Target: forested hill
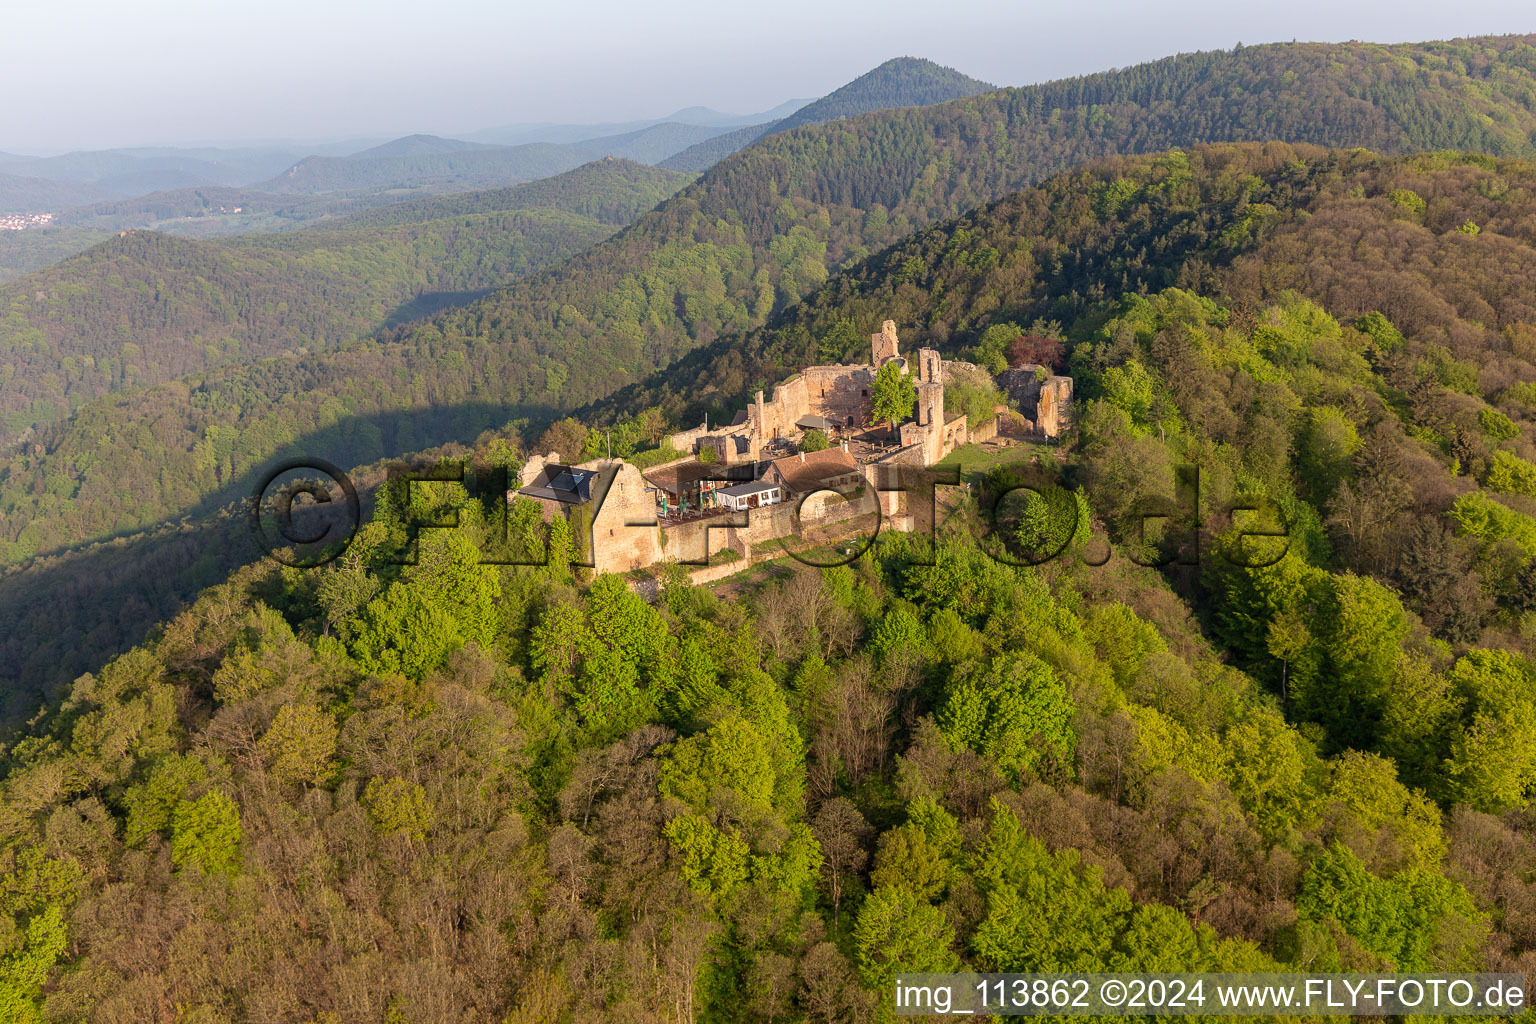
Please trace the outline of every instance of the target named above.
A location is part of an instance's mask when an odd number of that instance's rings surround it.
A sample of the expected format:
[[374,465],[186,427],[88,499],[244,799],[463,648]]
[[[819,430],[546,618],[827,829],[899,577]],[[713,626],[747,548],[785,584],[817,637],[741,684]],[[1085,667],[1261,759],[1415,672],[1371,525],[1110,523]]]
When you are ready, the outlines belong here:
[[[884,318],[905,324],[905,346],[933,345],[952,353],[972,344],[994,322],[1073,324],[1091,320],[1106,297],[1177,286],[1201,288],[1219,300],[1265,301],[1285,287],[1299,287],[1349,319],[1371,309],[1385,311],[1415,338],[1422,325],[1433,342],[1456,333],[1463,348],[1485,355],[1509,349],[1498,332],[1536,321],[1527,279],[1533,235],[1525,214],[1536,195],[1536,180],[1527,159],[1497,161],[1474,153],[1392,157],[1270,143],[1202,146],[1165,156],[1116,158],[1086,166],[922,232],[840,272],[815,293],[759,329],[721,339],[583,411],[601,422],[657,405],[678,423],[728,415],[756,390],[809,364],[855,356]],[[1276,248],[1275,233],[1291,247],[1295,223],[1332,224],[1343,217],[1348,227],[1330,242],[1322,229],[1305,235],[1316,256]],[[1333,252],[1368,228],[1394,234],[1389,248],[1367,245],[1352,255]],[[1370,285],[1353,292],[1335,282],[1353,272]],[[1261,238],[1266,246],[1240,262],[1242,276],[1230,267]],[[1313,259],[1318,266],[1303,274],[1296,264]]]
[[[626,230],[557,268],[517,281],[470,305],[343,353],[321,354],[194,381],[199,403],[182,401],[187,385],[86,408],[47,440],[46,453],[11,460],[0,472],[0,560],[10,562],[89,539],[176,518],[220,492],[221,480],[249,476],[284,447],[338,419],[371,424],[323,456],[346,466],[467,436],[516,416],[547,416],[600,398],[725,335],[752,329],[820,287],[831,273],[918,229],[1002,196],[1061,167],[1117,151],[1166,148],[1204,138],[1297,138],[1389,149],[1461,145],[1494,152],[1529,152],[1536,113],[1536,50],[1525,36],[1426,44],[1281,44],[1179,58],[1051,85],[994,92],[934,106],[883,111],[770,136],[722,163]],[[229,460],[217,474],[198,453],[212,435],[228,439]],[[115,440],[143,432],[143,447]],[[145,477],[141,458],[158,467]],[[120,482],[141,481],[131,495]]]
[[887,108],[925,106],[996,90],[995,86],[929,60],[911,57],[899,57],[886,62],[833,92],[802,107],[775,125],[777,130],[824,122]]
[[[925,232],[847,271],[765,329],[718,343],[677,363],[648,386],[621,392],[588,417],[599,426],[619,415],[657,407],[672,422],[722,421],[755,391],[807,364],[853,360],[884,318],[906,325],[906,350],[929,344],[1000,370],[1024,351],[1049,351],[1076,380],[1082,481],[1111,529],[1135,527],[1128,510],[1174,495],[1174,465],[1200,465],[1207,509],[1219,509],[1236,493],[1263,494],[1284,504],[1295,526],[1296,579],[1305,564],[1352,571],[1394,588],[1435,635],[1452,644],[1529,647],[1536,608],[1536,277],[1536,162],[1447,153],[1399,158],[1271,144],[1204,147],[1151,158],[1119,158],[1062,177]],[[1380,714],[1380,696],[1315,693],[1296,705],[1347,746]],[[1215,618],[1239,658],[1278,683],[1280,666],[1241,618]]]
[[582,250],[650,209],[689,179],[685,176],[623,161],[601,161],[553,178],[512,189],[409,202],[306,232],[200,242],[149,232],[128,232],[49,269],[0,288],[0,445],[62,418],[95,396],[127,387],[148,386],[223,363],[244,363],[289,352],[319,351],[368,334],[390,320],[418,317]]
[[[666,568],[649,603],[626,576],[572,577],[564,518],[546,533],[531,502],[512,507],[520,558],[554,555],[548,568],[482,564],[501,527],[453,487],[415,488],[384,502],[341,559],[317,571],[252,565],[208,591],[149,641],[87,676],[2,752],[0,774],[0,932],[9,944],[0,985],[21,1019],[261,1021],[678,1020],[733,1024],[771,1020],[888,1021],[893,977],[907,972],[1519,972],[1536,958],[1536,846],[1529,825],[1536,780],[1536,284],[1536,162],[1449,153],[1404,158],[1269,142],[1103,161],[926,232],[861,265],[764,333],[755,348],[851,355],[880,309],[929,340],[988,363],[1020,352],[1069,364],[1081,388],[1070,445],[973,478],[932,543],[887,531],[848,566],[759,566],[719,595]],[[1027,479],[1066,501],[1094,539],[1066,537],[1061,557],[1035,567],[983,554],[984,501]],[[1198,563],[1151,570],[1133,512],[1177,493],[1176,465],[1199,465],[1211,535]],[[1220,510],[1236,497],[1278,505],[1292,529],[1289,550],[1273,564],[1229,534]],[[421,531],[416,563],[399,564],[406,522],[445,521],[456,529]],[[1010,531],[1026,550],[1051,529],[1027,514]]]
[[693,175],[665,171],[629,159],[601,158],[572,171],[505,189],[487,190],[410,200],[353,214],[327,223],[326,228],[375,227],[514,209],[556,209],[612,225],[628,225],[693,179]]
[[338,157],[310,156],[271,179],[251,186],[256,191],[283,194],[303,194],[395,188],[407,183],[443,182],[460,189],[490,187],[512,181],[537,179],[566,171],[590,159],[590,154],[573,147],[546,143],[533,143],[512,147],[492,147],[443,151],[415,151],[379,156]]
[[481,338],[516,354],[521,377],[506,394],[511,401],[601,395],[648,363],[660,368],[702,341],[757,325],[818,287],[829,273],[926,225],[1006,194],[1062,168],[1117,151],[1155,150],[1207,139],[1287,139],[1391,151],[1459,147],[1504,155],[1536,153],[1536,49],[1525,36],[1489,40],[1400,46],[1293,44],[1176,58],[1091,78],[986,94],[935,106],[879,112],[768,137],[725,162],[619,236],[560,269],[518,283],[416,329],[416,338]]
[[[1199,134],[1338,136],[1341,143],[1439,144],[1447,137],[1469,137],[1494,150],[1529,146],[1534,51],[1527,38],[1510,38],[1417,45],[1277,45],[1175,60],[1056,85],[997,92],[931,107],[880,112],[772,136],[723,163],[633,227],[564,265],[420,327],[330,353],[229,368],[87,404],[48,434],[42,449],[13,456],[0,469],[0,559],[12,564],[99,538],[130,534],[237,501],[279,454],[317,456],[347,467],[478,435],[522,416],[544,421],[616,390],[723,336],[752,328],[821,287],[830,273],[920,226],[1002,195],[1054,166],[1117,149],[1180,144]],[[116,649],[187,592],[188,565],[165,558],[155,568],[164,584],[128,601],[141,576],[115,577],[110,602],[118,621],[75,652]],[[31,584],[18,578],[1,612],[20,625],[52,607],[54,624],[69,620],[89,630],[90,595],[74,590],[76,561],[65,558]],[[30,690],[48,689],[58,673],[44,657],[22,670]],[[1103,104],[1113,85],[1131,99]],[[46,594],[73,594],[62,607]]]
[[925,59],[903,57],[893,59],[776,122],[746,127],[703,141],[668,157],[660,166],[681,171],[703,171],[763,136],[803,125],[814,124],[888,108],[929,105],[992,91],[996,87]]

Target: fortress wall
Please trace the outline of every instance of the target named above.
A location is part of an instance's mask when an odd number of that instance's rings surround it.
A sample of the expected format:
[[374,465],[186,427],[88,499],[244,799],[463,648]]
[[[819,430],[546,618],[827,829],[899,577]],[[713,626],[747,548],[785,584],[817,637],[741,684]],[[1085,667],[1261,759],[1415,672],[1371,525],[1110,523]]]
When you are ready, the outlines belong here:
[[1036,378],[1036,365],[1026,365],[1005,371],[997,377],[998,384],[1017,405],[1023,416],[1032,422],[1036,430],[1048,437],[1055,437],[1070,426],[1073,394],[1073,378],[1049,374],[1043,381]]
[[615,460],[617,470],[593,522],[592,535],[596,566],[599,572],[623,572],[651,565],[663,558],[655,514],[655,503],[639,470],[631,464]]
[[665,559],[702,564],[708,557],[732,547],[740,550],[740,540],[733,546],[732,535],[742,531],[741,525],[744,517],[727,515],[664,527],[658,530]]
[[823,416],[837,424],[847,426],[850,420],[856,426],[868,422],[871,399],[868,393],[873,383],[874,373],[869,367],[834,365],[810,367],[801,374],[805,383],[808,413]]
[[807,384],[803,374],[798,374],[774,387],[771,400],[765,400],[763,391],[758,393],[748,411],[750,426],[756,430],[761,443],[776,438],[788,438],[797,431],[796,421],[809,413]]
[[694,453],[697,442],[702,438],[723,432],[729,428],[716,427],[713,431],[704,423],[696,427],[669,435],[667,441],[676,450],[687,453]]
[[995,439],[1000,431],[1001,412],[987,417],[978,424],[969,426],[969,443],[983,443]]
[[[932,461],[937,462],[958,446],[970,443],[976,440],[969,428],[967,417],[962,414],[951,420],[943,426],[939,453]],[[995,416],[993,420],[994,425],[993,430],[995,434]]]

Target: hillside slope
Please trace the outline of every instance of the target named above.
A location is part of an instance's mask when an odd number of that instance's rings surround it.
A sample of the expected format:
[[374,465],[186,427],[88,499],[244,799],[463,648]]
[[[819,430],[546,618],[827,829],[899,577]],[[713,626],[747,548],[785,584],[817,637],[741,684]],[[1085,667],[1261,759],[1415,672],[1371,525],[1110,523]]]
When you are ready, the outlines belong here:
[[476,214],[502,209],[556,209],[611,225],[628,225],[689,183],[694,176],[657,169],[635,161],[604,157],[573,171],[509,188],[424,197],[391,204],[332,219],[324,225],[327,230],[378,227]]
[[[1063,167],[1114,151],[1164,148],[1204,138],[1288,137],[1388,150],[1456,145],[1493,153],[1530,153],[1536,118],[1536,49],[1522,36],[1486,40],[1389,46],[1282,44],[1180,58],[1050,85],[990,93],[935,106],[884,111],[770,136],[731,158],[617,236],[558,268],[509,285],[466,307],[357,349],[198,381],[209,400],[192,409],[150,392],[135,400],[136,414],[116,406],[88,411],[91,429],[70,427],[49,440],[43,461],[0,471],[0,479],[20,480],[39,472],[70,482],[59,491],[91,499],[30,495],[0,509],[0,546],[30,530],[24,547],[0,548],[12,560],[135,524],[146,526],[184,513],[187,493],[209,494],[207,476],[194,469],[195,451],[211,426],[239,438],[234,474],[251,474],[293,436],[287,425],[311,422],[340,395],[349,415],[387,421],[394,410],[413,409],[405,449],[372,444],[316,453],[344,466],[465,436],[454,405],[497,410],[492,419],[548,415],[595,400],[726,334],[752,329],[820,287],[830,272],[923,226],[1007,193]],[[162,498],[114,499],[101,488],[131,475],[126,466],[142,456],[101,445],[101,423],[124,419],[156,423],[153,450],[168,486]],[[429,389],[432,416],[420,416],[421,393],[407,379]],[[444,350],[461,351],[463,363],[444,362]],[[470,436],[486,426],[477,412]]]
[[494,187],[545,177],[567,171],[587,161],[588,155],[572,147],[543,143],[531,143],[520,146],[441,150],[428,149],[374,156],[363,154],[353,157],[307,157],[271,179],[250,186],[260,192],[301,195],[328,192],[350,192],[397,188],[407,185],[435,184],[454,190]]
[[61,418],[94,396],[128,387],[145,387],[225,362],[249,362],[288,352],[318,351],[364,335],[393,318],[409,319],[580,251],[669,196],[687,177],[633,164],[609,160],[534,185],[377,210],[370,218],[336,222],[326,230],[201,242],[139,231],[110,239],[93,250],[0,289],[0,349],[7,371],[0,383],[0,445]]
[[[1165,158],[1127,159],[1064,176],[895,247],[845,272],[766,329],[723,340],[690,356],[646,388],[624,391],[585,417],[598,426],[656,405],[681,426],[734,412],[743,395],[811,362],[852,358],[881,318],[897,318],[908,348],[927,341],[953,353],[1010,318],[1022,325],[998,342],[998,353],[1039,316],[1061,316],[1091,332],[1106,315],[1100,305],[1126,291],[1240,279],[1231,268],[1259,246],[1290,237],[1289,226],[1358,211],[1375,230],[1401,235],[1393,261],[1373,268],[1338,315],[1347,321],[1360,308],[1390,310],[1420,353],[1449,333],[1478,343],[1453,357],[1491,367],[1484,391],[1501,415],[1523,424],[1531,418],[1510,378],[1505,333],[1523,331],[1518,304],[1497,324],[1482,305],[1530,290],[1522,274],[1532,247],[1525,211],[1536,186],[1527,162],[1428,164],[1276,146],[1193,151],[1181,166]],[[178,602],[254,554],[238,511],[228,520],[200,520],[51,558],[0,575],[0,632],[13,638],[0,660],[13,665],[12,692],[33,690],[90,668],[93,650],[118,651],[152,620],[174,612]],[[408,415],[345,415],[391,392],[390,369],[364,346],[337,353],[323,378],[301,361],[263,364],[239,375],[266,390],[280,386],[335,396],[337,404],[281,403],[243,435],[265,438],[275,452],[296,456],[417,450],[450,433],[467,441],[484,431],[516,437],[522,424],[503,424],[504,410],[476,400],[482,376],[505,371],[489,346],[439,341],[424,347],[411,365],[425,367],[429,356],[460,368],[454,380],[439,376],[434,395]],[[104,436],[141,453],[115,477],[80,493],[76,515],[124,503],[155,501],[155,472],[182,459],[161,440],[195,395],[204,404],[229,385],[154,388],[152,414],[126,433],[117,408],[95,411],[78,423],[82,435]],[[1436,218],[1478,217],[1479,234],[1423,228],[1407,233],[1389,197],[1399,184],[1444,205]],[[1430,322],[1424,332],[1405,311],[1443,287],[1484,324],[1471,334],[1467,316]],[[32,499],[54,459],[28,460],[27,474],[4,494],[19,507],[58,507],[57,498]],[[242,499],[256,477],[248,471],[204,501],[202,512]],[[1474,255],[1485,276],[1473,283],[1435,248],[1447,244]],[[1242,388],[1184,370],[1195,394],[1243,394]],[[1310,258],[1303,250],[1273,261],[1282,283]],[[1253,437],[1287,439],[1293,427],[1258,421]],[[1286,467],[1287,456],[1251,441],[1261,462]],[[1139,182],[1181,177],[1167,197]],[[1426,499],[1434,517],[1444,514],[1443,491],[1430,490]],[[1481,190],[1498,192],[1504,211],[1491,217]],[[1476,406],[1453,398],[1456,417],[1477,416]],[[1349,194],[1356,184],[1375,191],[1359,201]],[[1083,398],[1093,397],[1090,376],[1083,372]],[[43,621],[56,642],[38,643]],[[1330,254],[1342,269],[1352,261]]]
[[[0,474],[0,555],[11,561],[216,510],[242,497],[279,454],[325,458],[347,467],[474,436],[523,416],[540,422],[604,396],[722,337],[752,329],[821,287],[829,273],[921,226],[1031,181],[1051,168],[1116,149],[1183,144],[1192,136],[1289,134],[1326,138],[1332,131],[1344,146],[1375,140],[1389,149],[1461,138],[1493,151],[1528,152],[1533,48],[1526,38],[1416,45],[1280,45],[1178,59],[1046,87],[1003,91],[932,107],[882,112],[772,136],[725,162],[628,230],[564,265],[419,327],[332,353],[220,371],[83,406],[71,422],[51,430],[41,451],[8,460]],[[222,484],[201,452],[210,436],[226,439],[231,453]],[[134,602],[120,602],[125,616],[107,645],[133,637]],[[154,608],[189,591],[169,583],[146,600]],[[165,559],[162,575],[177,578],[187,563]],[[64,558],[51,582],[76,578]],[[53,678],[47,659],[28,670]],[[18,581],[35,608],[36,591]]]
[[[1526,827],[1536,789],[1536,587],[1520,577],[1536,559],[1536,282],[1536,162],[1449,153],[1403,158],[1274,143],[1206,146],[1081,168],[924,233],[855,267],[763,333],[757,349],[848,354],[879,309],[910,323],[909,335],[987,360],[1019,341],[1065,341],[1081,389],[1074,443],[975,473],[934,542],[887,532],[847,566],[760,566],[721,595],[665,571],[652,605],[624,577],[482,563],[500,531],[481,503],[445,489],[385,506],[338,562],[316,571],[250,566],[206,592],[148,642],[74,683],[62,704],[30,725],[0,760],[0,817],[16,1005],[45,1018],[155,1019],[156,1008],[229,1021],[434,1019],[679,1018],[742,1024],[768,1019],[879,1020],[898,971],[1023,970],[1228,972],[1517,971],[1536,955],[1536,844]],[[1039,568],[987,557],[979,544],[987,499],[1022,481],[1083,488],[1092,534]],[[1204,560],[1153,571],[1124,512],[1176,488],[1175,466],[1199,465],[1211,517]],[[1233,498],[1274,501],[1293,519],[1293,548],[1273,565],[1241,567],[1221,509]],[[1446,581],[1486,602],[1486,621],[1436,623],[1414,609]],[[1403,575],[1355,543],[1362,516],[1411,553]],[[446,521],[456,529],[422,531],[415,563],[400,560],[404,521]],[[1411,524],[1449,508],[1453,534]],[[544,553],[536,528],[519,555]]]
[[[1423,626],[1448,645],[1531,649],[1536,598],[1536,280],[1528,271],[1536,262],[1536,162],[1449,153],[1399,158],[1273,144],[1198,147],[1157,158],[1120,158],[1072,173],[915,236],[844,273],[765,329],[720,342],[589,411],[599,429],[643,409],[658,409],[672,422],[722,421],[760,389],[808,364],[851,361],[884,318],[907,324],[906,351],[925,344],[999,369],[1053,349],[1075,379],[1077,478],[1116,539],[1129,543],[1140,533],[1136,511],[1179,498],[1177,467],[1199,467],[1207,532],[1197,547],[1187,537],[1169,556],[1217,549],[1212,534],[1235,497],[1259,495],[1278,503],[1291,525],[1291,556],[1273,576],[1205,572],[1210,627],[1249,671],[1292,694],[1291,710],[1322,728],[1335,748],[1368,749],[1385,722],[1381,689],[1338,694],[1321,663],[1284,664],[1262,638],[1278,609],[1258,594],[1284,577],[1313,599],[1323,580],[1305,567],[1347,571],[1392,589]],[[1418,786],[1450,792],[1433,758],[1394,753]]]

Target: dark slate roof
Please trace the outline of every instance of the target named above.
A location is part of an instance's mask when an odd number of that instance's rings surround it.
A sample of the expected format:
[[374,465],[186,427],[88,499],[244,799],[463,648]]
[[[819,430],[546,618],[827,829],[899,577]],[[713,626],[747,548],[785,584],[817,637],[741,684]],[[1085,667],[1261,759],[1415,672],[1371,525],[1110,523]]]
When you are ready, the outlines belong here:
[[762,481],[738,484],[723,489],[716,493],[736,497],[749,495],[753,493],[762,493],[781,488],[778,484]]
[[530,484],[517,491],[523,495],[554,500],[569,504],[577,504],[589,501],[592,497],[591,488],[598,475],[596,471],[579,469],[569,466],[551,463],[544,466]]
[[833,421],[819,415],[809,414],[796,421],[796,426],[806,429],[830,430],[837,426]]

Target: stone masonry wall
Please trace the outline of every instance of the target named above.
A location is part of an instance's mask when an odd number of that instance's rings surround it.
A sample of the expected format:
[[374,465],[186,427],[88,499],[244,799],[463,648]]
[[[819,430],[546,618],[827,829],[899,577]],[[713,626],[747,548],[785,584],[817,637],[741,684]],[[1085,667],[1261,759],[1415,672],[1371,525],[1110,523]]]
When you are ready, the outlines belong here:
[[1058,437],[1071,423],[1073,388],[1073,378],[1059,375],[1050,375],[1043,381],[1037,380],[1035,365],[1025,365],[999,373],[996,379],[997,384],[1017,405],[1023,416],[1030,420],[1036,430],[1048,437]]
[[596,567],[599,572],[623,572],[651,565],[664,557],[656,524],[655,503],[639,470],[629,463],[615,460],[602,468],[616,467],[605,496],[593,522],[592,535]]

